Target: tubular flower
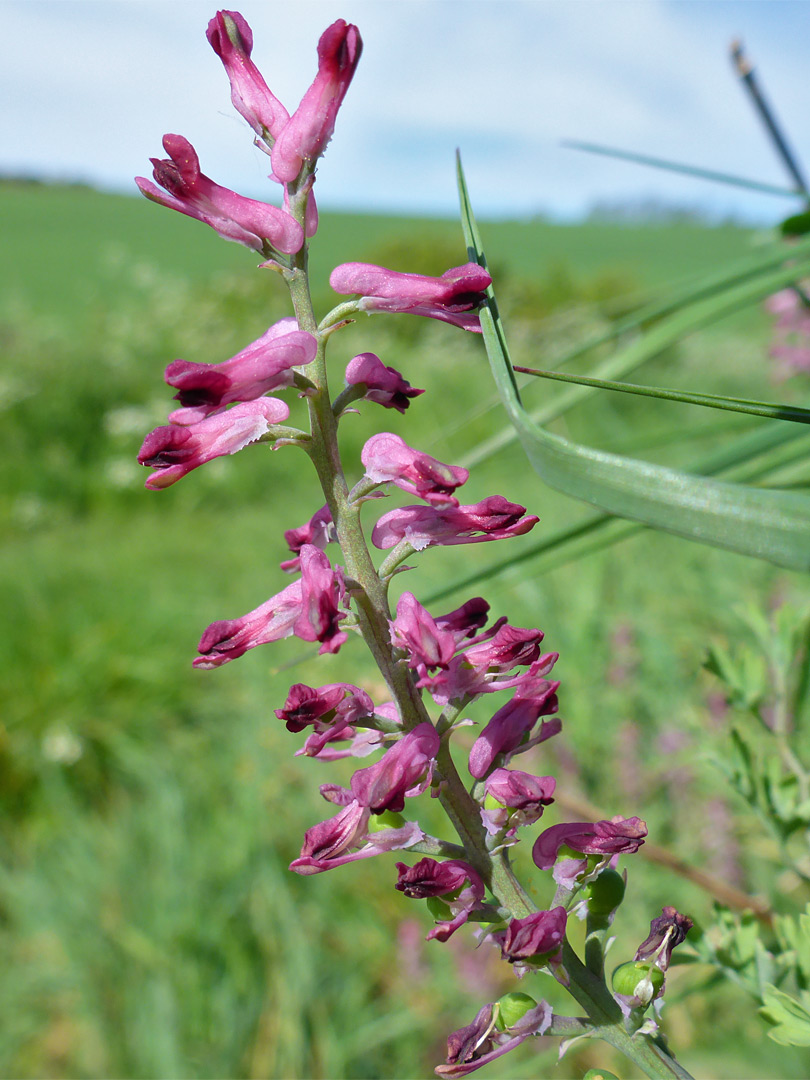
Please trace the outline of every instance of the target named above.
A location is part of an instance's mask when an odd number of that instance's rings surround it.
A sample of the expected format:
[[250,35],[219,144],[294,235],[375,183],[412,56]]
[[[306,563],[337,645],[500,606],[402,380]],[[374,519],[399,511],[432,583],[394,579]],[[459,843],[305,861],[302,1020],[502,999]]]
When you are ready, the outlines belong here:
[[542,815],[545,807],[554,801],[553,797],[556,785],[553,776],[537,777],[521,771],[498,768],[491,772],[485,782],[486,801],[481,813],[483,825],[491,835],[495,835],[508,827],[507,837],[515,836],[516,828],[535,823]]
[[662,915],[651,920],[649,935],[639,947],[635,955],[635,961],[649,961],[665,973],[670,963],[673,949],[683,942],[694,923],[689,917],[681,914],[672,906],[665,906],[662,910]]
[[465,468],[446,465],[429,456],[408,446],[401,437],[391,433],[380,433],[371,437],[365,444],[361,453],[361,459],[368,477],[376,483],[392,482],[408,493],[422,499],[437,507],[458,507],[458,499],[453,496],[454,489],[466,483],[470,473]]
[[[556,691],[560,683],[543,681],[540,691],[527,698],[518,693],[493,716],[473,745],[469,757],[469,772],[477,779],[484,779],[499,754],[508,754],[518,749],[541,715],[547,715],[557,711]],[[559,725],[549,726],[548,737],[559,732]]]
[[542,832],[533,845],[532,858],[539,869],[547,870],[552,868],[557,858],[559,850],[564,846],[584,854],[612,855],[637,852],[647,834],[646,824],[638,816],[627,819],[617,816],[612,819],[591,823],[579,822],[558,824]]
[[396,618],[390,622],[392,645],[407,652],[410,660],[409,666],[424,676],[430,668],[448,666],[456,647],[455,636],[449,631],[440,629],[437,623],[411,592],[404,592],[398,600]]
[[290,864],[290,869],[302,875],[316,874],[350,862],[378,855],[387,851],[406,849],[423,840],[425,835],[416,823],[411,822],[400,828],[382,829],[369,835],[370,810],[356,802],[351,802],[334,817],[307,830],[300,856]]
[[259,137],[274,140],[289,119],[288,112],[269,90],[261,74],[251,59],[253,40],[252,30],[240,13],[221,9],[209,22],[206,36],[213,49],[222,61],[231,86],[231,99],[234,106]]
[[198,647],[201,656],[194,660],[193,666],[197,668],[212,669],[237,658],[254,647],[290,636],[302,610],[302,585],[300,581],[296,581],[251,612],[239,619],[218,621],[211,624],[204,633]]
[[327,505],[323,505],[304,526],[284,531],[284,537],[295,558],[282,562],[279,567],[286,572],[297,572],[300,567],[300,550],[304,544],[311,544],[323,551],[327,544],[336,539],[336,535],[330,510]]
[[543,1034],[551,1025],[553,1018],[552,1007],[543,1000],[536,1007],[526,1012],[522,1018],[504,1032],[496,1027],[496,1003],[484,1005],[471,1024],[452,1033],[448,1038],[446,1063],[437,1067],[434,1071],[440,1077],[450,1080],[465,1076],[490,1063],[515,1048],[531,1036]]
[[191,424],[232,402],[252,401],[265,393],[294,385],[293,367],[309,364],[316,356],[317,342],[313,335],[299,330],[296,319],[288,316],[272,326],[262,336],[228,360],[218,364],[208,364],[177,360],[168,365],[164,380],[179,391],[174,397],[183,407],[169,416],[172,423]]
[[352,684],[336,683],[326,685],[316,689],[303,684],[296,684],[291,687],[284,708],[275,710],[277,718],[284,720],[289,731],[297,732],[318,721],[325,723],[336,721],[341,727],[360,718],[373,715],[374,707],[369,695]]
[[302,609],[294,627],[294,632],[301,640],[322,642],[319,653],[335,653],[346,641],[349,636],[338,628],[339,622],[346,618],[347,613],[339,608],[344,592],[343,581],[340,569],[334,570],[325,554],[312,544],[303,544],[300,551],[302,598]]
[[426,721],[420,724],[391,747],[376,764],[354,773],[351,780],[351,792],[360,805],[367,807],[374,813],[381,813],[386,810],[401,812],[404,808],[404,798],[422,794],[430,780],[434,761],[439,750],[440,740],[432,724]]
[[475,870],[465,862],[458,860],[447,860],[441,863],[431,858],[423,858],[412,867],[397,862],[398,878],[395,888],[411,898],[422,899],[433,897],[443,897],[454,915],[452,920],[439,923],[427,936],[427,940],[435,939],[444,942],[468,919],[470,912],[479,906],[485,895],[483,882]]
[[475,309],[484,301],[486,288],[491,284],[490,274],[473,262],[449,270],[439,277],[397,272],[371,264],[359,263],[346,263],[335,268],[330,276],[330,287],[339,294],[359,294],[361,298],[358,305],[360,309],[369,312],[382,311],[408,313],[441,320],[473,332],[481,332],[480,321]]
[[413,388],[396,369],[386,366],[374,353],[362,353],[354,357],[347,366],[345,374],[346,385],[365,386],[364,399],[377,403],[386,408],[393,408],[403,414],[409,406],[411,399],[422,394],[425,390]]
[[503,958],[511,963],[553,953],[558,953],[564,939],[567,919],[567,913],[565,907],[559,906],[550,910],[535,912],[522,919],[513,919],[507,927],[506,934],[501,946]]
[[445,615],[436,617],[436,624],[441,629],[452,633],[459,645],[465,638],[474,636],[475,632],[486,624],[490,607],[489,603],[482,597],[475,597],[466,602],[460,607]]
[[289,408],[283,401],[273,398],[263,398],[259,400],[236,405],[228,411],[213,415],[188,425],[171,424],[157,428],[145,437],[138,456],[139,463],[157,470],[146,480],[146,487],[153,490],[166,488],[196,468],[216,457],[233,454],[266,435],[272,425],[283,422],[289,415]]
[[164,191],[145,178],[136,176],[136,185],[148,199],[204,222],[225,239],[241,243],[264,254],[268,244],[280,252],[293,253],[301,249],[304,241],[303,229],[290,214],[274,206],[244,197],[215,183],[200,171],[198,157],[192,145],[183,136],[168,134],[163,137],[163,147],[169,155],[169,159],[150,159],[154,167],[154,178]]
[[339,19],[325,30],[318,43],[318,72],[296,111],[278,134],[271,156],[274,177],[285,183],[295,180],[305,162],[311,163],[321,156],[333,133],[338,111],[351,81],[362,52],[362,41],[357,27]]
[[439,509],[429,506],[410,506],[390,511],[379,519],[372,532],[372,543],[382,550],[394,547],[400,540],[406,539],[416,551],[432,545],[451,545],[491,541],[521,535],[531,530],[540,519],[533,515],[524,516],[526,508],[510,502],[501,496],[493,495],[476,504]]

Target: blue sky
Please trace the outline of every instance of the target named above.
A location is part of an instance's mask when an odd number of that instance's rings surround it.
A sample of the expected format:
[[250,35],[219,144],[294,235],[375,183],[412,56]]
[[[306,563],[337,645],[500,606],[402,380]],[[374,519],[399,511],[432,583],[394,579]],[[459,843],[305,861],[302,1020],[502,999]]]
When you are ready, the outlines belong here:
[[[807,83],[810,2],[793,0],[298,0],[297,4],[247,0],[239,8],[254,28],[254,56],[271,88],[292,110],[314,74],[318,34],[338,16],[358,24],[365,42],[364,54],[319,174],[318,193],[322,206],[452,214],[457,210],[452,154],[461,147],[475,206],[481,215],[519,217],[541,212],[574,219],[598,200],[651,198],[772,222],[796,205],[786,200],[695,181],[560,148],[562,138],[580,139],[675,159],[782,185],[788,181],[729,65],[730,39],[741,37],[793,145],[810,170],[810,94]],[[216,5],[198,0],[0,0],[5,49],[0,66],[0,172],[83,179],[109,190],[133,191],[132,176],[149,173],[148,157],[161,155],[160,138],[167,130],[183,134],[197,147],[204,171],[220,183],[255,197],[274,199],[277,189],[265,181],[266,158],[252,146],[251,132],[230,106],[227,79],[204,34]]]

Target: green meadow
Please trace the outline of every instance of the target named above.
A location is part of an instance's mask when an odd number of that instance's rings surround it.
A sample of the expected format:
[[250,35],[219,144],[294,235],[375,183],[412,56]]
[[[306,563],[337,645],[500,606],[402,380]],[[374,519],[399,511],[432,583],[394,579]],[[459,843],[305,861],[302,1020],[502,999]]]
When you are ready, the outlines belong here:
[[[446,1035],[516,983],[495,954],[462,929],[447,945],[423,941],[432,923],[424,906],[393,891],[395,858],[382,857],[306,879],[287,872],[309,826],[331,815],[317,785],[348,782],[353,766],[293,757],[301,742],[274,717],[292,683],[356,682],[383,699],[358,642],[326,658],[295,638],[255,650],[218,671],[192,671],[198,638],[209,622],[249,612],[285,585],[283,530],[302,524],[321,504],[307,459],[294,448],[253,447],[205,466],[165,492],[147,492],[136,456],[145,433],[164,422],[171,398],[161,372],[176,357],[215,363],[234,354],[287,312],[282,284],[246,250],[143,200],[67,187],[0,186],[0,323],[4,461],[0,495],[0,593],[6,617],[0,728],[0,1074],[28,1078],[417,1078],[443,1060]],[[803,886],[779,872],[774,842],[721,777],[733,718],[704,662],[709,642],[732,643],[744,637],[743,608],[808,607],[810,586],[799,574],[668,536],[642,532],[620,544],[566,558],[525,559],[439,605],[445,611],[480,593],[515,625],[540,627],[559,658],[562,734],[534,751],[520,767],[557,776],[559,794],[649,822],[650,840],[752,896],[771,889],[795,905]],[[548,367],[564,348],[669,287],[750,254],[760,238],[738,227],[559,225],[538,221],[485,223],[482,230],[517,362]],[[365,402],[340,428],[347,471],[359,479],[359,450],[372,432],[389,429],[446,462],[463,463],[506,426],[480,340],[450,327],[406,316],[375,316],[340,331],[329,348],[336,387],[351,356],[371,350],[426,391],[403,417]],[[744,990],[727,983],[688,997],[711,973],[693,966],[670,973],[664,1020],[678,1054],[695,1076],[732,1080],[807,1076],[801,1051],[774,1044]],[[749,416],[719,421],[700,408],[604,393],[565,413],[555,428],[582,443],[682,464],[756,425]],[[694,334],[650,363],[635,380],[807,405],[806,378],[774,385],[765,313],[753,310]],[[465,502],[500,493],[541,517],[535,533],[502,544],[428,549],[400,583],[423,597],[585,518],[587,509],[542,486],[514,441],[478,463],[465,490]],[[433,274],[466,260],[459,223],[323,211],[312,254],[317,302],[328,311],[330,267],[354,259]],[[665,903],[709,923],[711,893],[644,856],[626,858],[630,882],[609,961],[629,959]],[[570,1077],[596,1065],[634,1076],[604,1045],[579,1045],[558,1064],[556,1040],[540,1040],[498,1061],[481,1078]],[[570,1009],[548,978],[534,975],[518,988]],[[525,391],[532,405],[561,393],[555,384],[537,382]],[[559,802],[548,808],[544,825],[577,816]],[[520,855],[539,902],[552,894]],[[304,404],[290,397],[293,424]]]

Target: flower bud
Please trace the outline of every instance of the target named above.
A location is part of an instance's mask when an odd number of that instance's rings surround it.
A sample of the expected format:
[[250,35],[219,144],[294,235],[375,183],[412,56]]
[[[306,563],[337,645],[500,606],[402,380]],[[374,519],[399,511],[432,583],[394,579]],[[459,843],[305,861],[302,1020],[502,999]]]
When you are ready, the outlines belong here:
[[645,1005],[658,995],[664,985],[665,975],[660,969],[648,963],[630,961],[619,966],[613,971],[612,984],[615,992],[624,996],[638,999],[641,1004]]
[[527,994],[520,992],[510,992],[501,997],[498,1002],[499,1009],[496,1019],[496,1029],[503,1031],[515,1025],[529,1010],[537,1007],[537,1002]]

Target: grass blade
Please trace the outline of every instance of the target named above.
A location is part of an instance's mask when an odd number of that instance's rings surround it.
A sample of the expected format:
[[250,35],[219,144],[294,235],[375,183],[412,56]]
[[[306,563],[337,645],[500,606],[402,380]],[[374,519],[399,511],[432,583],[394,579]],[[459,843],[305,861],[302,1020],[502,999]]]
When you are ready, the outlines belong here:
[[[491,286],[481,316],[483,336],[496,384],[527,455],[539,476],[551,487],[609,513],[678,535],[766,560],[791,569],[810,570],[810,497],[793,492],[766,490],[721,481],[585,447],[543,430],[524,409],[510,360],[502,323]],[[459,158],[458,173],[462,221],[470,255],[482,265],[486,263]]]

